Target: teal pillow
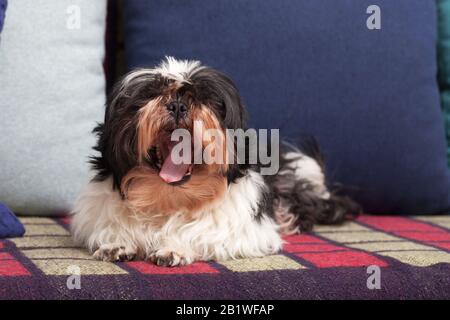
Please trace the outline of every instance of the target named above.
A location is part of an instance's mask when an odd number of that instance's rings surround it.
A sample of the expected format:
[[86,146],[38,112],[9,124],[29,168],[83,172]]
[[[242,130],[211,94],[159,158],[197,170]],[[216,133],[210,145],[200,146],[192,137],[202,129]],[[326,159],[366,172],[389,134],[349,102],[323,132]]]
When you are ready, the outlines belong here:
[[96,139],[90,132],[97,122],[104,118],[105,82],[103,67],[107,0],[101,0],[15,0],[9,1],[0,46],[0,201],[17,214],[44,215],[55,215],[69,212],[80,190],[90,177],[89,167],[87,161]]
[[445,119],[446,133],[448,144],[447,152],[449,167],[450,165],[450,0],[437,0],[439,16],[439,32],[438,49],[439,71],[439,82],[441,94],[441,101]]

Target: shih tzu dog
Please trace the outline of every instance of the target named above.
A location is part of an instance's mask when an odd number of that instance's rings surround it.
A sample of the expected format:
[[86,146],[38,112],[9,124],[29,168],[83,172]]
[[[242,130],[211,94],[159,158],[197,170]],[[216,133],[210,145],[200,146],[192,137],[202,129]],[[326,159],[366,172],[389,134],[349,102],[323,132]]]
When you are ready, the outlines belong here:
[[[87,247],[97,259],[108,261],[123,261],[135,259],[146,259],[162,266],[176,266],[201,261],[259,257],[276,253],[283,247],[282,235],[308,231],[317,223],[329,224],[338,223],[359,212],[359,206],[347,197],[338,195],[327,186],[322,162],[316,146],[310,143],[309,148],[299,149],[288,146],[280,152],[278,173],[264,176],[261,171],[265,167],[257,163],[247,163],[249,151],[240,159],[235,155],[237,139],[225,139],[229,129],[241,131],[246,130],[245,117],[246,113],[235,85],[227,76],[196,61],[181,61],[169,57],[156,68],[135,70],[127,75],[115,86],[107,104],[104,123],[98,125],[94,131],[99,137],[95,149],[100,154],[91,161],[96,175],[81,193],[74,208],[71,229],[76,242]],[[188,147],[177,153],[185,159],[191,160],[212,145],[220,161],[178,161],[174,151],[178,145],[174,135],[177,130],[190,134]],[[196,123],[201,123],[204,129],[218,132],[212,140],[195,132]],[[246,147],[250,149],[255,145],[244,138]]]

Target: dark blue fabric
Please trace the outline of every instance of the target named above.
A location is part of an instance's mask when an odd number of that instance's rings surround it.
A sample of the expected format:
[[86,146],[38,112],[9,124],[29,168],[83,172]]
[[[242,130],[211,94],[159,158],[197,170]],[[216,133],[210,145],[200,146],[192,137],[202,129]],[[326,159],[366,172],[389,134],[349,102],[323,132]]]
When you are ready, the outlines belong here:
[[124,2],[125,16],[126,57],[129,68],[154,65],[166,55],[182,58],[197,59],[230,75],[239,87],[250,114],[250,125],[259,128],[280,128],[283,136],[294,141],[301,134],[313,134],[318,138],[325,155],[329,177],[353,188],[351,193],[363,204],[366,211],[374,213],[421,214],[449,211],[450,205],[450,177],[446,161],[446,143],[436,78],[436,6],[434,0],[379,0],[375,3],[381,7],[381,30],[371,31],[366,27],[367,7],[374,2],[370,0],[232,0],[181,0],[128,0]]
[[10,209],[1,203],[0,204],[0,239],[4,238],[15,237],[21,237],[25,233],[25,229],[21,223]]
[[0,0],[0,32],[2,31],[5,15],[5,13],[7,5],[7,0]]

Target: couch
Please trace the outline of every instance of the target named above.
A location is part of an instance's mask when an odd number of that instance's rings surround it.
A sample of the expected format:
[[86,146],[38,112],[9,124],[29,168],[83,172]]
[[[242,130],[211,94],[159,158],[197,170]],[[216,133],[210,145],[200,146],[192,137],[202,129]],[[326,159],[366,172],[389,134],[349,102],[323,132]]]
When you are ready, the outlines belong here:
[[[381,14],[381,29],[377,29],[377,9],[371,6],[373,1],[346,0],[296,1],[234,1],[200,2],[165,0],[90,1],[48,0],[16,0],[9,3],[0,42],[0,138],[2,148],[0,155],[0,200],[10,207],[25,228],[24,236],[0,240],[0,299],[450,299],[450,173],[447,156],[449,66],[450,0],[377,1]],[[291,141],[305,133],[318,137],[327,161],[327,173],[332,183],[343,183],[343,192],[359,200],[366,213],[340,226],[317,226],[312,233],[286,236],[283,249],[279,254],[261,258],[198,263],[178,268],[158,267],[146,261],[112,263],[94,260],[88,252],[73,243],[69,231],[71,206],[80,189],[92,175],[87,164],[94,138],[90,131],[102,118],[107,93],[118,79],[131,69],[153,65],[165,55],[199,59],[230,74],[237,84],[250,112],[250,125],[257,128],[280,127],[284,138]]]

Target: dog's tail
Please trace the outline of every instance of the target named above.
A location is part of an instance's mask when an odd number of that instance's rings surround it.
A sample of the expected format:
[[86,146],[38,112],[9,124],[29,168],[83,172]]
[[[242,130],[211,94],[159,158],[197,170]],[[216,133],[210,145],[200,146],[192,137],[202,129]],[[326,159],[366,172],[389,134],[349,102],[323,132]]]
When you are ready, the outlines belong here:
[[361,213],[361,207],[349,197],[340,194],[340,188],[331,186],[326,182],[323,157],[319,149],[317,141],[313,138],[304,138],[299,148],[286,143],[280,157],[280,171],[271,181],[274,197],[275,217],[281,228],[281,232],[288,234],[311,231],[315,224],[338,224],[348,219],[352,219]]

